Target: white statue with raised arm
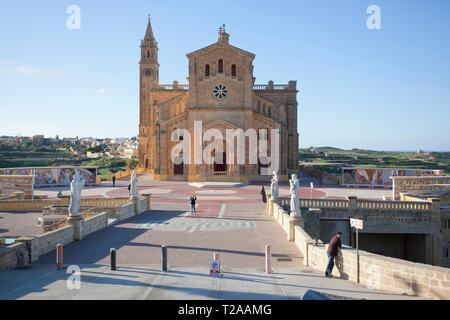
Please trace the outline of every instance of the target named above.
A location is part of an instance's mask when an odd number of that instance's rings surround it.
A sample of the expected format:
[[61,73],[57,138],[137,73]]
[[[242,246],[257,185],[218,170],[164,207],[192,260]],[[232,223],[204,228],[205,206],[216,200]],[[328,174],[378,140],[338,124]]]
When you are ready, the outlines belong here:
[[299,201],[299,181],[296,174],[293,174],[291,179],[289,180],[290,186],[290,192],[291,196],[290,205],[291,215],[294,216],[301,216]]
[[273,199],[277,199],[279,196],[279,188],[278,184],[279,178],[277,173],[278,172],[274,170],[273,173],[273,177],[271,181],[271,198]]
[[85,184],[85,180],[80,177],[80,174],[78,170],[75,170],[73,176],[72,181],[70,187],[71,190],[69,207],[68,208],[69,216],[77,216],[81,215],[80,211],[81,205],[81,192]]
[[138,198],[137,181],[136,170],[134,170],[131,176],[130,183],[130,199],[134,199]]

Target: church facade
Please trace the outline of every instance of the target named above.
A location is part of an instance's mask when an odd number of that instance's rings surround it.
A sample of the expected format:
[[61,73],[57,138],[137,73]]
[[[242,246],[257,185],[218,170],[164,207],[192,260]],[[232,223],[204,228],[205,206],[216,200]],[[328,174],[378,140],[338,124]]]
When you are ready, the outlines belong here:
[[[153,34],[150,17],[145,35],[141,42],[140,79],[139,166],[154,174],[155,180],[222,181],[252,181],[258,176],[271,174],[272,167],[282,175],[298,172],[297,94],[296,81],[289,81],[288,84],[276,85],[271,81],[263,85],[254,84],[253,67],[254,54],[230,45],[229,38],[224,26],[219,29],[218,40],[213,44],[188,54],[189,70],[188,84],[179,84],[176,80],[170,85],[159,84],[158,44]],[[245,133],[244,139],[239,142],[237,136],[228,139],[227,132],[238,132]],[[235,142],[236,146],[241,142],[246,154],[240,157],[233,148]],[[209,137],[211,132],[223,135],[223,140]],[[252,132],[257,132],[258,141],[254,145],[252,138]],[[255,163],[252,153],[259,155]],[[180,149],[180,145],[189,147]]]

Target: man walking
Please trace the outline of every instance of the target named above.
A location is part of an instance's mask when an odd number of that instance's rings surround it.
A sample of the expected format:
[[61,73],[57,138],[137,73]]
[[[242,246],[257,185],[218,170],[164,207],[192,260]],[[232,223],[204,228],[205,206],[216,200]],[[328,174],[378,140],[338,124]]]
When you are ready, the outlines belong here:
[[190,214],[194,213],[194,215],[196,214],[195,203],[195,202],[197,198],[196,196],[191,196],[190,199],[191,207]]
[[327,268],[324,275],[331,278],[332,276],[332,272],[334,265],[334,260],[335,258],[338,254],[340,247],[341,249],[341,244],[342,232],[338,232],[331,240],[330,242],[327,250],[328,262]]
[[113,175],[112,178],[113,187],[115,187],[115,183],[116,179],[115,175]]

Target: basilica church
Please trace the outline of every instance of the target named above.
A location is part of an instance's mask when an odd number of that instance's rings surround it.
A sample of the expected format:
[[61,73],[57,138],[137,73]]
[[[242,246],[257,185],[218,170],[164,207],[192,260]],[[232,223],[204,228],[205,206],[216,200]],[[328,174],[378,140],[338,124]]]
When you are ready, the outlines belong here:
[[[281,176],[298,172],[297,94],[296,81],[290,81],[286,84],[274,84],[272,80],[265,84],[255,84],[253,73],[255,54],[233,46],[229,42],[230,35],[226,33],[225,26],[220,27],[217,42],[186,55],[188,60],[188,84],[181,84],[174,80],[172,84],[159,84],[158,46],[149,18],[145,35],[141,42],[140,79],[139,165],[154,176],[154,180],[220,181],[250,182],[261,176],[270,174],[265,169],[271,166],[270,160],[258,158],[257,162],[250,161],[250,153],[259,153],[261,146],[260,135],[256,146],[248,139],[244,138],[245,153],[244,162],[238,161],[236,152],[228,148],[229,141],[224,138],[222,148],[207,149],[208,143],[201,134],[212,129],[226,136],[226,130],[266,132],[267,157],[277,162],[277,170]],[[193,160],[199,149],[211,153],[212,162]],[[175,160],[173,150],[180,142],[190,143],[191,147],[180,151]],[[201,132],[198,140],[198,128],[200,123]],[[276,129],[279,135],[271,135]]]

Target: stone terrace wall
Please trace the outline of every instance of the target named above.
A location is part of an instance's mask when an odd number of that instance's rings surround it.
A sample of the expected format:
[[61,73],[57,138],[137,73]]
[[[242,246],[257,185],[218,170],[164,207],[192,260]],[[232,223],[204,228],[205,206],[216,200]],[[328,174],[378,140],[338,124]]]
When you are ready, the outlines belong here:
[[51,231],[39,236],[32,238],[30,246],[30,260],[33,262],[38,260],[40,256],[49,252],[55,249],[57,244],[65,245],[74,241],[74,227],[71,225],[52,231]]
[[104,228],[108,227],[108,214],[107,212],[103,212],[93,217],[89,218],[84,221],[84,236],[86,236]]
[[9,269],[7,268],[15,267],[17,264],[17,260],[19,253],[27,249],[25,243],[22,243],[18,242],[20,243],[15,243],[6,247],[0,248],[0,270]]
[[134,216],[135,216],[135,207],[134,203],[130,203],[120,207],[119,218],[120,221],[122,221],[130,218]]
[[148,202],[147,198],[140,198],[138,201],[138,213],[140,214],[148,210]]
[[[16,239],[17,243],[5,248],[0,248],[0,270],[3,269],[13,267],[17,264],[17,254],[22,250],[28,250],[31,263],[34,262],[42,255],[55,250],[57,244],[67,245],[75,240],[75,228],[72,224],[53,231],[48,232],[36,237],[21,237]],[[150,200],[150,194],[139,199],[135,202],[130,202],[122,206],[118,205],[114,207],[118,214],[119,220],[122,221],[135,216],[137,212],[141,213],[149,210]],[[88,235],[105,228],[108,227],[108,219],[111,212],[103,212],[95,216],[85,219],[82,223],[83,225],[81,239]],[[138,207],[138,210],[135,209],[135,203]]]
[[[400,294],[411,294],[431,298],[446,299],[450,299],[450,270],[447,268],[422,264],[375,254],[359,250],[359,282],[363,285],[373,289],[378,289]],[[328,262],[326,253],[327,245],[319,241],[315,247],[310,236],[300,227],[295,225],[295,243],[304,256],[304,264],[324,273]],[[336,260],[336,267],[333,271],[333,276],[349,280],[354,282],[358,282],[358,273],[356,249],[344,245]]]
[[[388,291],[393,293],[417,295],[421,297],[443,299],[450,299],[450,269],[443,267],[422,264],[375,254],[359,250],[359,283],[369,288]],[[296,245],[303,255],[303,260],[305,265],[324,273],[328,262],[326,253],[327,245],[320,241],[315,245],[313,245],[313,240],[305,230],[300,226],[296,225],[294,228],[294,240]],[[349,281],[358,282],[358,273],[356,249],[344,245],[336,260],[336,266],[333,271],[333,276],[349,280]],[[284,230],[289,234],[289,227],[285,220],[289,220],[289,216],[278,204],[271,201],[267,208],[269,214],[273,211],[273,216]]]

